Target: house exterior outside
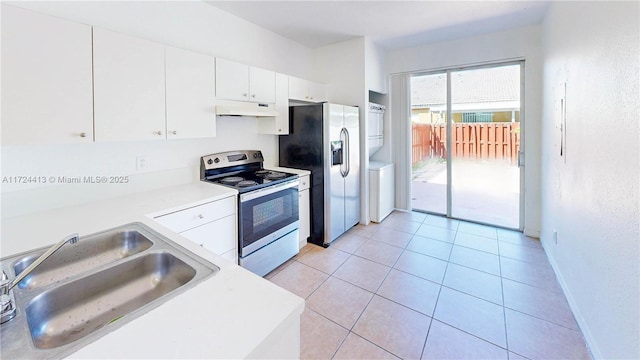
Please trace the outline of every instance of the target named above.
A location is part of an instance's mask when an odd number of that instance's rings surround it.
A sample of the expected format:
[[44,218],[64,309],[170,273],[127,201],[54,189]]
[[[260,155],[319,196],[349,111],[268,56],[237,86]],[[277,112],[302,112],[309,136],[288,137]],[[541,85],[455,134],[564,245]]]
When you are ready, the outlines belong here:
[[[495,68],[452,72],[452,117],[454,123],[500,122],[520,122],[520,69],[518,65]],[[444,123],[446,111],[446,73],[432,75],[416,76],[411,79],[411,98],[412,122],[437,124]]]

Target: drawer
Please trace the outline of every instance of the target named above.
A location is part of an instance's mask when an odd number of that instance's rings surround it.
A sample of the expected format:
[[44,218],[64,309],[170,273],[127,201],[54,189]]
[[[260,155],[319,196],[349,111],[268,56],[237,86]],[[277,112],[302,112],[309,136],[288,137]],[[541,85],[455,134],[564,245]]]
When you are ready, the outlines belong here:
[[309,175],[299,176],[299,191],[306,190],[304,189],[309,189],[310,185],[310,177]]
[[184,237],[204,247],[216,254],[221,255],[237,248],[236,223],[236,215],[230,215],[225,217],[195,228],[179,233]]
[[173,231],[180,233],[187,230],[191,229],[236,213],[236,202],[235,197],[229,197],[224,199],[197,206],[155,217],[154,220]]

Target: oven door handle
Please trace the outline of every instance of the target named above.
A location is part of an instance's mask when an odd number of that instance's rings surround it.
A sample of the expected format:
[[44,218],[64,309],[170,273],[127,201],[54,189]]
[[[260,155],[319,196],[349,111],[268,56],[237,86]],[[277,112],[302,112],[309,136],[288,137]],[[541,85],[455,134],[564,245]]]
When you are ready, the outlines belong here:
[[244,194],[240,194],[240,202],[244,202],[249,201],[254,199],[281,191],[289,188],[298,187],[299,183],[298,178],[296,180],[275,185],[271,186]]

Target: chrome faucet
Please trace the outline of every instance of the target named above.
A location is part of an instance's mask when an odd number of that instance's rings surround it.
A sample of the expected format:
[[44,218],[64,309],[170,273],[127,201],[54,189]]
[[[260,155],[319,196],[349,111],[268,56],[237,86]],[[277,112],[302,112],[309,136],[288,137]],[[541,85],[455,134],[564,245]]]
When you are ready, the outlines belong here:
[[0,323],[3,323],[13,318],[16,312],[15,303],[11,290],[43,262],[67,243],[73,244],[79,242],[79,235],[76,233],[66,237],[54,245],[32,263],[17,276],[13,280],[9,281],[7,276],[3,270],[0,280],[0,287],[1,291],[0,296]]
[[37,259],[18,275],[15,279],[11,281],[8,287],[7,292],[9,291],[16,285],[21,281],[28,275],[37,267],[49,257],[67,243],[73,244],[79,242],[79,235],[76,233],[66,237],[54,245]]

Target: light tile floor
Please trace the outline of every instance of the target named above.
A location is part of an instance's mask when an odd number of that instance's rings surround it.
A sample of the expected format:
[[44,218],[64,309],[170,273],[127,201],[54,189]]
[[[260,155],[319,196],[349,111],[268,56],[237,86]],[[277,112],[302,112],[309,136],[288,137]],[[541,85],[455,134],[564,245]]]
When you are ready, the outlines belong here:
[[591,359],[578,326],[538,240],[526,237],[517,232],[413,212],[395,212],[381,223],[355,227],[339,238],[328,248],[307,244],[298,255],[266,276],[272,282],[306,299],[306,308],[301,318],[301,359],[516,359]]
[[[452,207],[453,215],[458,218],[470,219],[480,222],[512,228],[519,228],[520,170],[516,165],[504,160],[474,159],[455,158],[452,163]],[[424,162],[425,166],[414,171],[412,175],[412,208],[441,214],[446,213],[447,205],[447,163],[436,159]]]

